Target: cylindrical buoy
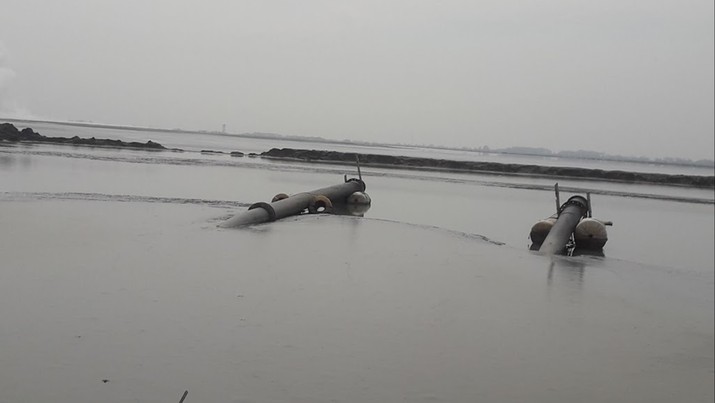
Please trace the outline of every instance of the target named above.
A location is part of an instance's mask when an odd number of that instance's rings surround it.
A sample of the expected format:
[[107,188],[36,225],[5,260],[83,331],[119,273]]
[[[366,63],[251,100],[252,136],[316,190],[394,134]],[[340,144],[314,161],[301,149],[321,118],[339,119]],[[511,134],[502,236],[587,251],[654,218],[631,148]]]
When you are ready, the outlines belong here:
[[348,204],[359,205],[370,205],[371,203],[371,199],[367,193],[363,192],[355,192],[348,196],[346,200],[347,205]]
[[552,228],[556,221],[556,217],[549,217],[549,218],[541,220],[534,224],[531,229],[529,237],[534,245],[541,245]]
[[592,249],[602,249],[607,241],[608,239],[607,232],[604,223],[598,220],[591,218],[583,218],[577,225],[574,231],[574,240],[577,248]]

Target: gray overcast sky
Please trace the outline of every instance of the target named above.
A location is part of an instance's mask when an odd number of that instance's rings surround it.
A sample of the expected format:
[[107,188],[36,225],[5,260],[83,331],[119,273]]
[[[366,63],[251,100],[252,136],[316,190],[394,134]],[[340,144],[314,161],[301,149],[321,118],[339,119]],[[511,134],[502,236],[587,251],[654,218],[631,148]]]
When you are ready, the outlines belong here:
[[586,149],[631,155],[714,158],[714,33],[713,0],[551,0],[547,1],[475,0],[464,1],[372,0],[347,1],[197,0],[0,0],[0,116],[66,119],[156,127],[219,130],[224,122],[231,133],[255,131],[373,141],[423,143],[458,146],[532,146],[556,149]]

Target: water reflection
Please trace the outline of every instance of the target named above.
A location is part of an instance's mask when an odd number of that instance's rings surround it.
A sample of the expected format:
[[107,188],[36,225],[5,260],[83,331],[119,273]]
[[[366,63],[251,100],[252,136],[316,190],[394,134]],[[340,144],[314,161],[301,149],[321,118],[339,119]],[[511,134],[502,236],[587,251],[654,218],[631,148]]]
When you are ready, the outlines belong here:
[[569,285],[569,288],[573,288],[582,289],[585,276],[586,263],[581,259],[574,259],[569,257],[553,256],[550,261],[550,262],[547,274],[547,283],[549,287],[557,286],[561,283],[565,283]]
[[351,216],[364,217],[365,213],[370,209],[370,205],[360,204],[337,204],[333,206],[332,214],[339,215],[346,215]]
[[0,167],[5,168],[11,168],[14,163],[15,162],[13,156],[9,155],[0,155]]
[[9,153],[0,153],[0,168],[3,169],[11,170],[19,165],[22,168],[26,169],[32,166],[33,162],[32,157],[25,155],[20,155]]
[[603,249],[594,249],[578,248],[574,248],[571,252],[571,256],[575,257],[580,256],[586,256],[601,257],[601,258],[605,257],[605,253],[604,253]]

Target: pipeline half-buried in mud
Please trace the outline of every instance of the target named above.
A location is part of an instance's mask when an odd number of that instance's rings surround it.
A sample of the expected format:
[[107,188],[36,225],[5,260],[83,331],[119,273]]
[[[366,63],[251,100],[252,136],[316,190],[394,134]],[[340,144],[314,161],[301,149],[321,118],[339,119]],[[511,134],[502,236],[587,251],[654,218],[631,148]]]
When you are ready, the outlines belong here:
[[366,186],[362,179],[345,179],[345,183],[289,196],[282,193],[276,195],[270,203],[262,202],[255,203],[249,207],[248,211],[238,214],[218,226],[226,228],[237,227],[268,222],[291,216],[307,213],[337,213],[357,215],[362,215],[369,207],[371,200],[365,192]]

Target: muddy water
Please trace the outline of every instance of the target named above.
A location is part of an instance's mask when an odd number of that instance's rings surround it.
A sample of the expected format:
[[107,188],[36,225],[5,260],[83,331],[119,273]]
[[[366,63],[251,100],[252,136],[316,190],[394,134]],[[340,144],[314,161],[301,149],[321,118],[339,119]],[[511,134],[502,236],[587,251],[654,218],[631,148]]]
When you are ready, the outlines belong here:
[[[254,202],[270,200],[277,193],[294,193],[320,188],[342,181],[342,175],[354,171],[352,167],[293,163],[273,163],[254,158],[234,158],[227,156],[208,156],[197,153],[154,152],[55,146],[21,146],[0,148],[0,200],[21,198],[114,200],[135,201],[148,199],[178,203],[208,203],[236,206],[248,206]],[[535,221],[554,213],[553,181],[547,179],[423,172],[372,168],[364,170],[368,191],[377,202],[370,210],[369,217],[421,225],[433,226],[483,235],[519,248],[527,248],[529,230]],[[614,221],[606,251],[608,257],[700,272],[712,278],[714,259],[711,246],[715,241],[712,190],[561,180],[561,188],[593,192],[594,213],[597,218]],[[563,199],[573,193],[564,191]]]
[[177,401],[188,388],[187,402],[275,402],[496,401],[502,402],[713,401],[713,191],[570,181],[565,185],[594,191],[595,216],[614,221],[604,258],[546,258],[526,251],[528,230],[534,221],[551,214],[554,204],[548,181],[541,179],[366,169],[366,182],[374,203],[365,218],[309,216],[242,230],[217,229],[216,225],[253,202],[270,199],[277,192],[295,193],[340,182],[346,166],[273,163],[250,158],[50,146],[3,147],[0,155],[0,402],[37,401],[82,402]]

